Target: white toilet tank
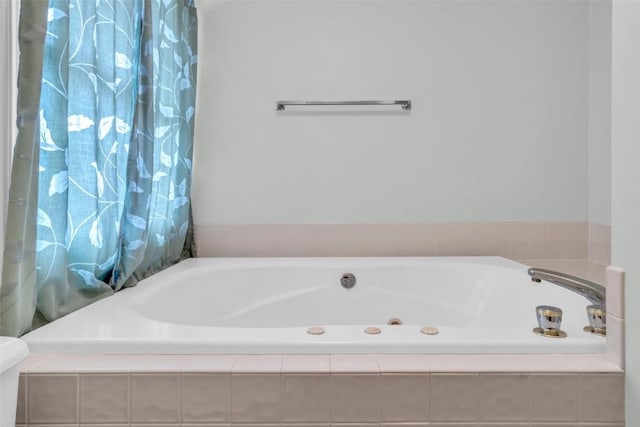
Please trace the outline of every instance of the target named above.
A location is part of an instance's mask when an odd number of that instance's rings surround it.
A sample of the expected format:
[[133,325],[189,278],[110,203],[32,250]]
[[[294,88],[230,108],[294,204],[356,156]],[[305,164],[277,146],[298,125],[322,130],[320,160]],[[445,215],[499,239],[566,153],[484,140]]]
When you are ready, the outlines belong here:
[[0,337],[0,427],[15,427],[17,398],[19,375],[19,368],[20,362],[29,354],[27,344],[18,338]]

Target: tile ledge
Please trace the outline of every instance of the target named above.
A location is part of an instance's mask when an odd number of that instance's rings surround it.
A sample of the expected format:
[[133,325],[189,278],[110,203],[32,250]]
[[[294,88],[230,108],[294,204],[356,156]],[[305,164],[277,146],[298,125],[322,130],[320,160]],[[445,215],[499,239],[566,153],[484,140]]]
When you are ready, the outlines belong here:
[[[394,354],[374,355],[362,354],[363,368],[357,370],[356,374],[464,373],[522,373],[526,374],[545,373],[621,373],[625,371],[608,360],[606,354]],[[21,365],[21,374],[77,373],[81,374],[98,373],[148,373],[152,372],[193,373],[190,364],[194,355],[102,355],[79,354],[31,354]],[[296,365],[295,372],[303,373],[308,371],[304,368],[305,358],[309,355],[301,355],[300,364]],[[326,373],[343,374],[351,371],[341,367],[337,369],[322,369]],[[263,373],[278,374],[292,373],[286,369],[276,371],[271,367]],[[222,373],[233,373],[230,365],[228,370],[213,367],[211,372]],[[308,373],[319,373],[314,363],[309,366]],[[209,372],[204,365],[195,370],[199,373]],[[413,363],[403,368],[402,362],[412,358]],[[282,357],[286,356],[288,360],[295,359],[297,355],[272,355]],[[349,359],[355,363],[360,355],[349,355]],[[155,363],[146,364],[151,356]],[[98,358],[105,364],[96,363]],[[416,361],[422,358],[423,364]],[[254,374],[259,370],[253,369]]]

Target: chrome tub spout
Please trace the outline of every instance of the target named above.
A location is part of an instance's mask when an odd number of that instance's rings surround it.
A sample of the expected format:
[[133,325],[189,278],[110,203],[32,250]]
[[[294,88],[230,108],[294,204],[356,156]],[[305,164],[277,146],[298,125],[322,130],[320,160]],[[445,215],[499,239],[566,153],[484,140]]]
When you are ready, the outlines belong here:
[[605,307],[606,302],[605,287],[590,281],[570,275],[550,270],[535,268],[529,268],[527,273],[531,276],[531,280],[535,282],[540,282],[543,280],[560,286],[577,293],[583,296],[593,304]]

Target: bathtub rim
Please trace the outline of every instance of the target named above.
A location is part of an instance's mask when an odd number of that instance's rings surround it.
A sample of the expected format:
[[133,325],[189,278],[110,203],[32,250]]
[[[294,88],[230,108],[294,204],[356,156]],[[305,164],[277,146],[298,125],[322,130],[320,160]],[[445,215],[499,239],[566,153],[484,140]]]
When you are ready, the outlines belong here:
[[[409,350],[403,349],[390,351],[370,348],[354,349],[347,344],[336,350],[323,349],[319,346],[308,348],[314,345],[311,337],[305,334],[302,327],[281,328],[290,331],[298,329],[300,342],[294,344],[295,349],[277,347],[266,350],[255,349],[256,345],[264,347],[279,341],[271,339],[265,342],[251,342],[250,346],[245,343],[240,345],[232,340],[224,343],[230,346],[221,350],[216,349],[220,341],[204,347],[202,341],[193,336],[183,340],[175,339],[175,333],[171,340],[182,346],[169,348],[163,339],[144,340],[143,348],[135,347],[141,343],[131,337],[119,337],[114,350],[114,341],[106,338],[76,338],[63,337],[64,341],[39,337],[34,342],[30,333],[25,339],[35,353],[52,352],[89,354],[99,352],[105,354],[259,354],[398,354],[411,352],[411,354],[454,354],[458,353],[471,354],[519,354],[497,345],[492,351],[461,350],[442,350],[437,347],[423,351],[412,342]],[[361,263],[368,265],[375,264],[381,261],[399,263],[443,262],[479,263],[485,266],[492,265],[502,268],[515,267],[521,270],[525,265],[519,262],[497,256],[454,256],[450,257],[356,257],[332,258],[205,258],[206,262],[232,269],[234,265],[248,266],[290,266],[292,261],[297,264],[311,263],[315,265],[342,263],[351,265]],[[583,340],[581,348],[571,351],[564,351],[563,354],[605,354],[607,345],[602,338],[589,336],[581,333],[578,340]],[[193,272],[193,264],[202,262],[203,258],[187,259],[172,267],[172,273],[179,273],[185,270]],[[124,290],[113,298],[131,293],[133,302],[141,292],[148,291],[143,280],[138,286]],[[550,353],[544,348],[554,345],[555,340],[548,338],[538,337],[541,344],[538,350],[523,351],[526,353]],[[388,348],[397,343],[392,340],[386,341],[390,334],[383,334],[376,339]],[[230,329],[213,327],[187,326],[189,332],[199,329],[212,331]],[[334,326],[333,329],[364,329],[367,325],[349,325],[344,327]],[[161,328],[171,328],[176,325],[151,319]],[[186,350],[183,345],[196,345],[196,349]],[[160,278],[170,273],[166,270],[155,276]],[[104,300],[93,305],[94,309],[102,304]],[[207,268],[206,264],[195,268]],[[492,337],[489,333],[484,339]],[[238,328],[248,330],[253,328]],[[303,348],[297,349],[298,344]]]

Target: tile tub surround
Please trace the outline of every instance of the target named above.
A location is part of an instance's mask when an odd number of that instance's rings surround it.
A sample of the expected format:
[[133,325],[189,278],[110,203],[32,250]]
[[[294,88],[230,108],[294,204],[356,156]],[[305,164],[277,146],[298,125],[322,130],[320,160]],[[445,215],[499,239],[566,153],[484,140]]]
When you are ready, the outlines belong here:
[[593,262],[605,265],[609,265],[611,262],[611,226],[595,223],[589,223],[589,254],[588,259]]
[[255,224],[195,225],[199,256],[208,257],[270,257],[293,256],[311,257],[317,256],[466,256],[497,255],[515,259],[586,260],[601,264],[609,264],[610,257],[610,226],[581,222],[485,222],[481,223],[369,224]]
[[39,355],[31,356],[21,365],[17,426],[206,426],[238,425],[269,426],[442,426],[561,426],[621,427],[624,423],[624,376],[620,369],[599,355],[296,355],[240,356],[211,355],[181,356],[138,355],[130,356],[75,355]]
[[562,271],[606,283],[610,314],[621,322],[610,322],[607,353],[603,355],[278,355],[261,356],[207,355],[176,356],[164,355],[63,355],[33,354],[22,364],[17,419],[17,426],[98,427],[207,426],[372,427],[516,426],[543,427],[624,427],[624,385],[622,340],[615,340],[624,326],[623,293],[624,271],[590,262],[584,259],[520,259],[528,264]]

